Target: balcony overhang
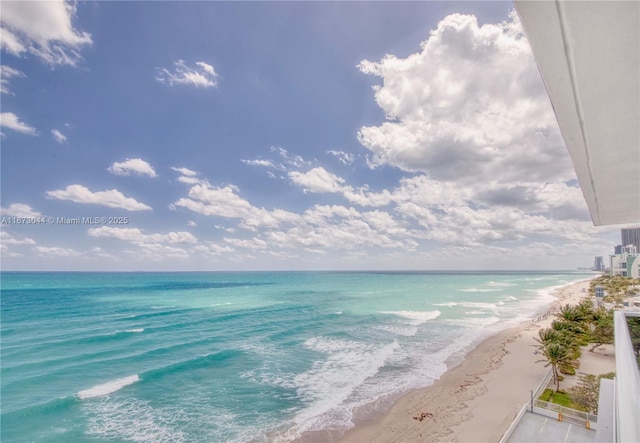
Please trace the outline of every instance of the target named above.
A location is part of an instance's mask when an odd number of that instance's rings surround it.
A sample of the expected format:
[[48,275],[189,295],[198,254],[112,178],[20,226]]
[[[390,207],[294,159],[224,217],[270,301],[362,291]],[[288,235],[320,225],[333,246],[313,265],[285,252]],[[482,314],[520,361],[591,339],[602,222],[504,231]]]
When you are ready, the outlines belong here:
[[594,224],[601,225],[640,222],[640,1],[531,1],[515,0],[515,5],[546,87]]

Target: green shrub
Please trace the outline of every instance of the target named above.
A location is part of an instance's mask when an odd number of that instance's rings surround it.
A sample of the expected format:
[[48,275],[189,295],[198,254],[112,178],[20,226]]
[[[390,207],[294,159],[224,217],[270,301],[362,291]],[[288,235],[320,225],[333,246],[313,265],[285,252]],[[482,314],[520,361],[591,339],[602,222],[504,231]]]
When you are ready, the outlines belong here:
[[542,393],[539,398],[540,400],[548,402],[550,401],[554,391],[552,390],[554,389],[550,389],[546,388]]

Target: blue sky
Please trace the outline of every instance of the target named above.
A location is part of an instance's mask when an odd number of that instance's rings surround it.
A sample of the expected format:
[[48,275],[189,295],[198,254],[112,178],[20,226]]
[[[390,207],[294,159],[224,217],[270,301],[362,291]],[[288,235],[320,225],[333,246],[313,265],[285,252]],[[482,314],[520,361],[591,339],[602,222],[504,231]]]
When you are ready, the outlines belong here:
[[[595,255],[607,255],[619,240],[619,227],[593,228],[554,115],[511,2],[96,2],[49,2],[2,2],[2,269],[68,270],[493,269],[570,269],[591,264]],[[62,218],[92,218],[95,223],[65,224]]]

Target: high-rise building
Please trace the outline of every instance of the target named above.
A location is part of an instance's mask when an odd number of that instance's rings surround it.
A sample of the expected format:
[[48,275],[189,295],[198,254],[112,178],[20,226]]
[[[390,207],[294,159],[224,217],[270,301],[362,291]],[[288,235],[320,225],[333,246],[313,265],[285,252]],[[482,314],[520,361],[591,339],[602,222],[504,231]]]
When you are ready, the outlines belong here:
[[604,264],[603,257],[601,256],[596,256],[594,262],[594,268],[592,268],[596,271],[601,271],[605,270],[605,266]]
[[621,234],[622,246],[633,245],[636,247],[636,251],[640,251],[640,227],[636,227],[634,228],[621,228]]

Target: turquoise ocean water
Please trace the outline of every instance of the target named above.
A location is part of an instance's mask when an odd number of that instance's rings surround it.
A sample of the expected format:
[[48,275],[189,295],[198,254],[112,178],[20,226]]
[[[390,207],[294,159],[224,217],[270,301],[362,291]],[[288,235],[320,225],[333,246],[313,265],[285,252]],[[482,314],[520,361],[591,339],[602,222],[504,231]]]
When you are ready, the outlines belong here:
[[550,293],[554,287],[592,277],[583,273],[508,272],[504,273],[262,273],[1,273],[1,442],[163,442],[290,441],[308,431],[345,431],[359,418],[379,412],[405,391],[431,384],[484,337],[534,316],[552,300]]

